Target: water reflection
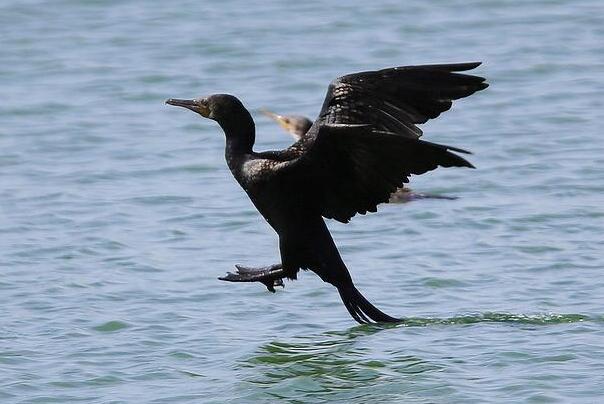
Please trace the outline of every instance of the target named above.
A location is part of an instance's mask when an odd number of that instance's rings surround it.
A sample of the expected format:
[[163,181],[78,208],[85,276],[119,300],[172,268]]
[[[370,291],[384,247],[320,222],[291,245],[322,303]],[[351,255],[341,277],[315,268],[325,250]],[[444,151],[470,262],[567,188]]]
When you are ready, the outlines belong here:
[[[364,345],[364,338],[385,329],[377,326],[359,326],[342,333],[331,332],[316,336],[311,336],[286,342],[274,341],[260,347],[257,353],[241,363],[240,368],[247,376],[246,382],[256,387],[270,397],[296,399],[306,402],[316,399],[330,397],[355,401],[365,402],[372,393],[373,388],[396,391],[398,395],[403,391],[412,388],[414,376],[425,372],[437,371],[442,367],[415,356],[409,355],[389,356],[387,361],[376,356],[371,347]],[[411,379],[400,377],[405,374],[412,375]]]

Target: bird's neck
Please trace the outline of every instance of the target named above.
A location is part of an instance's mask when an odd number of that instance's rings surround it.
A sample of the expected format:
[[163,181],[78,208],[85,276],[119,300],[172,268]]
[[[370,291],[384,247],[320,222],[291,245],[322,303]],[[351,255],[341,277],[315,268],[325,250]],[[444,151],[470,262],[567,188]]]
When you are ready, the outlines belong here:
[[219,123],[225,133],[226,139],[226,154],[238,155],[251,153],[255,140],[255,125],[251,116],[247,110],[243,110],[236,118],[223,121],[219,121]]

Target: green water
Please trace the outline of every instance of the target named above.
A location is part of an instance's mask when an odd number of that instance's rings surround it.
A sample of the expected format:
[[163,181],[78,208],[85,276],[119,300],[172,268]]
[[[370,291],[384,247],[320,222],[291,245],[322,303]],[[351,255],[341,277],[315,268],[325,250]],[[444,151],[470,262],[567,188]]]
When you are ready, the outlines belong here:
[[[604,7],[599,0],[557,1],[350,2],[337,6],[329,2],[242,2],[34,1],[0,2],[0,364],[0,403],[185,403],[262,402],[435,403],[530,402],[597,403],[604,400],[604,142],[601,127],[604,117]],[[267,265],[278,261],[277,239],[232,178],[223,160],[223,136],[217,125],[163,104],[166,98],[229,92],[240,97],[256,117],[258,150],[286,147],[291,139],[259,112],[259,108],[316,116],[329,81],[341,74],[396,65],[483,60],[477,73],[488,78],[490,88],[456,104],[451,112],[424,126],[425,139],[470,149],[477,170],[444,169],[411,179],[416,191],[458,197],[454,200],[424,200],[380,207],[380,213],[356,218],[348,225],[328,223],[359,289],[383,311],[406,319],[400,326],[356,326],[341,303],[336,291],[309,272],[272,295],[259,285],[221,283],[216,279],[237,264]]]

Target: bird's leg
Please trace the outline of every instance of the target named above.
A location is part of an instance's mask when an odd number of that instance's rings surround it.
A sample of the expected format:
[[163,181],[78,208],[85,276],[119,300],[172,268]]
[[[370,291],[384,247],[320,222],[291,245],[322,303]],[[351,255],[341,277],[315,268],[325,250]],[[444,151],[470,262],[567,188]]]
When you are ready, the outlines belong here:
[[234,282],[260,282],[264,284],[270,292],[275,292],[274,286],[278,286],[285,287],[282,279],[284,275],[282,264],[276,264],[268,266],[252,268],[253,267],[246,267],[239,265],[234,265],[237,269],[237,273],[228,272],[226,276],[217,278],[220,280]]

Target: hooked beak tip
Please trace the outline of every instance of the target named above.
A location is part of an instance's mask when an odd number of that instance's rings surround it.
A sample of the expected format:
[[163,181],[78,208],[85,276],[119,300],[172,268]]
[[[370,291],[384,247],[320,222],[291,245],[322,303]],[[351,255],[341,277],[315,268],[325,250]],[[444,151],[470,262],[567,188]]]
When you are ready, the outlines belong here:
[[178,106],[177,102],[175,101],[178,101],[172,98],[168,98],[170,99],[165,100],[165,104],[169,105]]

